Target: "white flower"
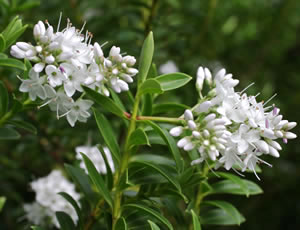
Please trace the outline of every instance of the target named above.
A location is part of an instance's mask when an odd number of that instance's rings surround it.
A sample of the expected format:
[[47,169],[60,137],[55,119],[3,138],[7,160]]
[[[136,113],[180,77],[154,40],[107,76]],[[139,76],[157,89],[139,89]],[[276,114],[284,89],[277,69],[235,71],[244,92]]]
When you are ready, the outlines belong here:
[[56,66],[52,65],[47,65],[45,71],[48,77],[49,84],[53,87],[60,86],[65,78],[62,72]]
[[88,111],[92,105],[94,103],[90,100],[88,100],[78,99],[72,106],[70,110],[67,113],[67,119],[69,123],[73,128],[77,120],[81,121],[82,122],[86,122],[88,117],[90,116],[90,113]]
[[164,64],[163,64],[159,67],[159,71],[161,74],[165,74],[177,72],[179,71],[177,66],[176,65],[174,61],[170,60],[168,61]]
[[[107,173],[107,169],[102,155],[97,146],[77,146],[75,150],[77,154],[76,153],[76,158],[79,160],[81,160],[80,165],[81,168],[85,170],[86,173],[89,173],[88,172],[82,158],[82,155],[79,153],[83,153],[92,161],[96,168],[99,173],[105,174]],[[114,164],[111,154],[108,148],[107,147],[103,147],[104,153],[108,162],[110,168],[113,173],[115,171]]]
[[20,79],[22,82],[19,89],[22,92],[28,92],[29,94],[30,99],[34,101],[34,99],[35,101],[37,96],[43,100],[47,98],[46,90],[45,89],[44,84],[46,80],[46,78],[44,77],[39,77],[39,74],[33,71],[33,68],[29,73],[29,79],[27,80]]
[[47,219],[51,221],[51,224],[59,228],[59,225],[54,212],[61,211],[65,212],[76,222],[78,218],[76,213],[73,207],[63,197],[58,194],[60,192],[64,192],[70,195],[75,201],[79,201],[80,196],[75,190],[75,185],[71,183],[62,175],[61,171],[57,170],[53,170],[47,177],[40,178],[35,181],[31,182],[31,187],[36,194],[36,199],[34,203],[30,204],[25,204],[24,209],[26,213],[26,217],[31,221],[36,224],[46,224],[45,222]]

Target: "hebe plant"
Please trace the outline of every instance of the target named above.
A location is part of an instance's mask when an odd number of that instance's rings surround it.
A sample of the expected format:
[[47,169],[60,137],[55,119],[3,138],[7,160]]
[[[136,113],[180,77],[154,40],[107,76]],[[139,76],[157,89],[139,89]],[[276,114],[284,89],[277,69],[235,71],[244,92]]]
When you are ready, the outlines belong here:
[[[247,96],[246,89],[236,93],[235,88],[239,82],[222,69],[213,76],[210,69],[198,67],[196,86],[199,96],[198,103],[191,108],[187,106],[173,103],[158,104],[156,99],[165,92],[183,87],[193,78],[183,73],[173,73],[157,76],[156,68],[152,61],[154,46],[153,33],[149,33],[144,42],[140,56],[138,70],[134,68],[136,58],[120,53],[120,48],[113,46],[107,57],[98,43],[91,44],[92,34],[88,32],[82,36],[83,28],[79,31],[69,22],[63,30],[55,32],[51,25],[40,21],[34,27],[35,45],[19,41],[11,49],[11,54],[25,63],[3,56],[2,63],[14,65],[25,71],[21,79],[20,91],[30,95],[21,102],[14,99],[19,106],[8,107],[8,93],[2,83],[1,88],[0,133],[8,133],[14,138],[18,138],[18,134],[11,125],[35,131],[34,127],[22,121],[14,121],[13,116],[25,106],[36,100],[40,108],[48,104],[55,113],[58,119],[65,116],[72,127],[77,121],[86,122],[92,110],[100,133],[105,143],[92,147],[76,147],[78,160],[85,162],[78,167],[68,164],[64,165],[67,173],[77,186],[79,193],[60,171],[55,170],[48,176],[32,182],[31,187],[36,193],[36,202],[24,206],[27,218],[36,225],[33,229],[49,228],[54,225],[58,228],[69,230],[78,229],[86,230],[91,229],[193,229],[197,230],[206,225],[239,225],[246,220],[233,205],[227,201],[214,199],[215,194],[254,195],[262,192],[259,186],[253,182],[242,178],[244,172],[252,172],[258,177],[258,163],[269,164],[263,160],[264,155],[279,157],[280,144],[275,140],[281,137],[286,144],[288,139],[297,138],[289,130],[296,126],[295,122],[284,120],[277,107],[269,104],[271,100],[258,102],[256,96]],[[126,136],[118,138],[103,110],[118,117],[126,128]],[[184,114],[179,117],[156,116],[176,109]],[[117,94],[126,91],[129,103],[124,104]],[[0,45],[4,50],[9,38],[4,31]],[[129,91],[129,85],[135,80],[137,87],[135,95]],[[16,18],[8,27],[14,28],[14,24],[19,23]]]

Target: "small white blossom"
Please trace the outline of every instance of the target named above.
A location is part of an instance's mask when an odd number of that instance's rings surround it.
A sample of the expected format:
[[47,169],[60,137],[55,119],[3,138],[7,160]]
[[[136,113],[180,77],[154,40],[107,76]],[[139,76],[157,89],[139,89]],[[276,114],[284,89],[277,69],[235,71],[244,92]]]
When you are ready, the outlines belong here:
[[[102,155],[97,146],[79,146],[75,148],[76,154],[76,158],[81,161],[80,163],[80,167],[85,170],[86,173],[89,173],[88,172],[82,158],[82,156],[80,153],[86,154],[88,158],[92,161],[99,173],[105,174],[107,173],[107,169]],[[114,164],[111,154],[108,148],[107,147],[103,147],[104,153],[108,162],[110,168],[113,173],[115,171]]]
[[70,203],[57,193],[64,192],[70,195],[75,201],[79,201],[80,196],[75,190],[75,185],[71,183],[62,175],[61,171],[57,170],[53,170],[47,177],[40,178],[35,181],[31,182],[31,189],[35,192],[36,196],[35,202],[31,204],[25,204],[24,209],[26,213],[26,217],[35,224],[39,224],[43,225],[49,222],[45,222],[49,220],[51,224],[59,228],[59,225],[54,212],[61,211],[65,212],[76,222],[78,218],[76,213],[74,209]]

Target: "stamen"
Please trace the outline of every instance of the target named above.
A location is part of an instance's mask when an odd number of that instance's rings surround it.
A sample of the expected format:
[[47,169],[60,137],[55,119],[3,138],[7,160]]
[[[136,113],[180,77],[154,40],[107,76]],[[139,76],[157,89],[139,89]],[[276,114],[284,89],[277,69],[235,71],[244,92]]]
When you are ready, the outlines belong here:
[[271,97],[264,103],[262,104],[265,105],[269,102],[275,97],[277,96],[277,93],[276,93]]
[[238,174],[239,176],[244,177],[246,176],[236,170],[235,168],[232,168],[234,172]]
[[47,105],[53,101],[53,99],[49,100],[45,103],[37,107],[39,109]]
[[209,165],[206,159],[205,160],[205,161],[209,169],[216,177],[220,178],[220,176],[215,172],[214,171]]
[[81,34],[86,24],[86,21],[84,21],[84,23],[80,31],[79,30],[79,34]]
[[100,46],[101,48],[105,46],[107,43],[108,45],[108,41],[105,42]]
[[272,168],[273,166],[267,162],[261,159],[256,156],[254,156],[256,159],[262,163],[263,163]]
[[58,21],[57,32],[59,31],[59,30],[62,17],[62,12],[60,12],[59,23]]
[[247,90],[248,89],[255,84],[254,82],[250,84],[239,93],[241,94]]
[[19,80],[23,82],[24,80],[22,78],[21,79],[19,75],[16,75]]
[[59,118],[63,117],[70,113],[72,110],[69,110],[69,111],[61,115],[60,116]]
[[255,170],[252,162],[250,162],[252,167],[253,168],[250,168],[254,173],[257,179],[260,180],[260,179],[257,174]]

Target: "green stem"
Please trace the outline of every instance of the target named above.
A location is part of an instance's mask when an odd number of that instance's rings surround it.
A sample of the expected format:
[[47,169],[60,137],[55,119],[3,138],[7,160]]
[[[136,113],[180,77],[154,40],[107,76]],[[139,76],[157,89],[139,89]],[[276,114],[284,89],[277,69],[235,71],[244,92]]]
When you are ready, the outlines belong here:
[[181,118],[176,118],[162,117],[146,116],[139,116],[135,119],[137,119],[137,121],[153,121],[169,123],[176,124],[182,124],[182,120],[183,121],[185,120]]
[[4,124],[6,120],[10,119],[13,115],[12,111],[10,111],[6,113],[5,114],[0,120],[0,127]]
[[[137,91],[134,104],[132,114],[130,117],[130,122],[128,130],[124,147],[124,154],[122,155],[121,164],[118,173],[116,186],[118,186],[118,185],[123,174],[126,170],[128,165],[130,155],[130,151],[129,140],[131,135],[134,131],[136,127],[136,122],[138,111],[140,99],[139,93]],[[116,190],[113,208],[113,212],[112,229],[115,230],[116,224],[117,221],[120,216],[121,212],[121,202],[123,191],[118,189],[118,187],[116,189]]]

